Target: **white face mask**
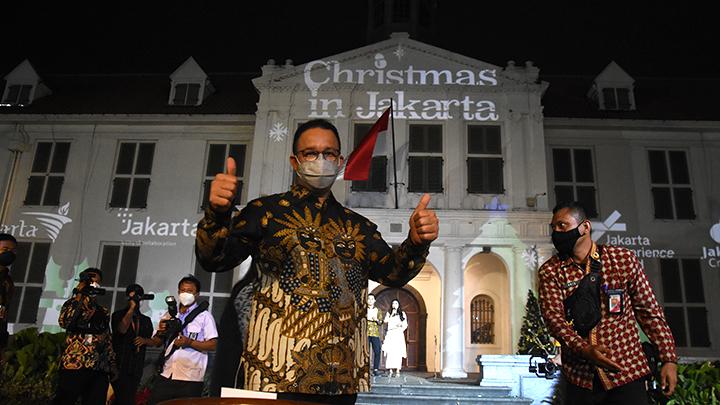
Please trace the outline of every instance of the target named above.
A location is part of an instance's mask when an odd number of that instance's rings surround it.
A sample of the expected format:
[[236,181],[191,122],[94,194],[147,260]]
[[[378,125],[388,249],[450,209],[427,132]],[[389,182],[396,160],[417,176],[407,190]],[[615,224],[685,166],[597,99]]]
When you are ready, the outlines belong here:
[[295,157],[298,163],[298,167],[297,174],[303,184],[313,189],[320,190],[324,190],[330,188],[333,184],[339,171],[339,167],[336,163],[325,159],[321,153],[315,161],[305,161],[301,162],[297,157]]
[[183,292],[179,294],[179,302],[184,306],[188,306],[192,305],[195,301],[195,297],[194,294],[189,293],[185,292]]
[[94,281],[90,283],[90,286],[94,288],[100,288],[100,284],[97,282]]

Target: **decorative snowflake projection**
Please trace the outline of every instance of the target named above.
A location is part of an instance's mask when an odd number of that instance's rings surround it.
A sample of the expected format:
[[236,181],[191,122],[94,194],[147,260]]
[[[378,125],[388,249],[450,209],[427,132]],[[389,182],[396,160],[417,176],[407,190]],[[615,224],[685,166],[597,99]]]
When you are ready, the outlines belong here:
[[544,261],[544,258],[539,256],[537,251],[536,246],[533,245],[523,251],[522,256],[526,266],[529,270],[533,271],[537,269],[540,263]]
[[400,61],[405,54],[405,52],[404,47],[403,49],[401,45],[398,45],[397,49],[392,53],[399,59]]
[[275,122],[269,132],[269,136],[273,141],[278,142],[282,142],[288,134],[288,128],[284,124],[280,122]]

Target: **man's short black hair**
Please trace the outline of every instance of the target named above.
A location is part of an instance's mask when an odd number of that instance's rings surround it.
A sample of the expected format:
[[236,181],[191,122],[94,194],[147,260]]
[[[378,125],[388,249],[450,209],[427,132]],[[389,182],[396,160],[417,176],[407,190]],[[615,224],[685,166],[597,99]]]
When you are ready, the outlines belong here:
[[15,237],[13,235],[5,233],[0,233],[0,241],[11,241],[16,245],[17,245],[17,241]]
[[128,295],[129,297],[130,292],[135,292],[135,296],[140,296],[144,295],[144,291],[143,287],[138,284],[131,284],[126,287],[126,295]]
[[376,295],[372,293],[370,293],[369,292],[368,297],[371,296],[375,297],[376,299]]
[[97,274],[101,281],[102,281],[103,277],[102,272],[99,268],[89,267],[82,271],[80,274],[93,274],[91,273]]
[[192,275],[187,275],[180,280],[178,284],[178,290],[182,284],[188,282],[186,283],[190,283],[194,284],[196,288],[198,293],[200,292],[201,288],[201,283],[199,279]]
[[578,222],[578,224],[584,222],[587,218],[586,211],[582,203],[575,201],[567,201],[563,202],[559,202],[552,210],[553,214],[555,214],[559,211],[563,209],[569,209],[572,215]]
[[308,121],[300,125],[297,129],[294,134],[293,143],[293,154],[297,154],[297,144],[300,137],[304,132],[310,129],[319,128],[333,131],[338,143],[338,149],[340,149],[341,142],[337,128],[333,124],[328,121],[324,119],[313,119],[315,120]]

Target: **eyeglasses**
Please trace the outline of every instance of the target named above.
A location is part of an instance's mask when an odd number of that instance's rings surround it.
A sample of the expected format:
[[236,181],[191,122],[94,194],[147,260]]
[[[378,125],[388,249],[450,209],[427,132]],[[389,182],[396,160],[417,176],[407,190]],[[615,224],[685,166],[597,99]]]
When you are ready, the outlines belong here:
[[318,159],[319,155],[322,154],[324,159],[330,161],[336,161],[339,157],[341,153],[337,150],[330,149],[321,152],[313,150],[305,150],[298,152],[298,156],[302,156],[303,160],[308,161],[314,161]]

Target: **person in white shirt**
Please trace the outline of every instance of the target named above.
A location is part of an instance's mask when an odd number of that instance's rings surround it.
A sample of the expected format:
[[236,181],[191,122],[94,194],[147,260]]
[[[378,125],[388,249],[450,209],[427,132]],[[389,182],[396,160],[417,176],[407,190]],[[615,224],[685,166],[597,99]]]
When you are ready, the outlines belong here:
[[400,305],[399,301],[396,299],[392,301],[392,307],[384,321],[387,325],[387,329],[382,349],[386,357],[385,367],[389,370],[389,377],[393,377],[393,369],[397,370],[395,376],[399,377],[401,366],[402,368],[402,359],[407,357],[407,353],[406,342],[404,332],[408,326],[407,318]]
[[[215,350],[218,336],[215,322],[211,313],[206,310],[202,310],[178,333],[175,339],[164,346],[165,350],[160,355],[166,357],[161,373],[157,377],[150,399],[150,404],[155,404],[166,400],[180,398],[201,397],[203,388],[203,383],[208,361],[208,351]],[[179,309],[176,318],[184,325],[185,319],[200,305],[197,301],[201,287],[199,280],[193,276],[189,275],[181,279],[178,285],[178,291]],[[168,335],[168,322],[171,318],[170,313],[166,312],[161,318],[157,332],[152,339],[155,346],[162,346]]]

